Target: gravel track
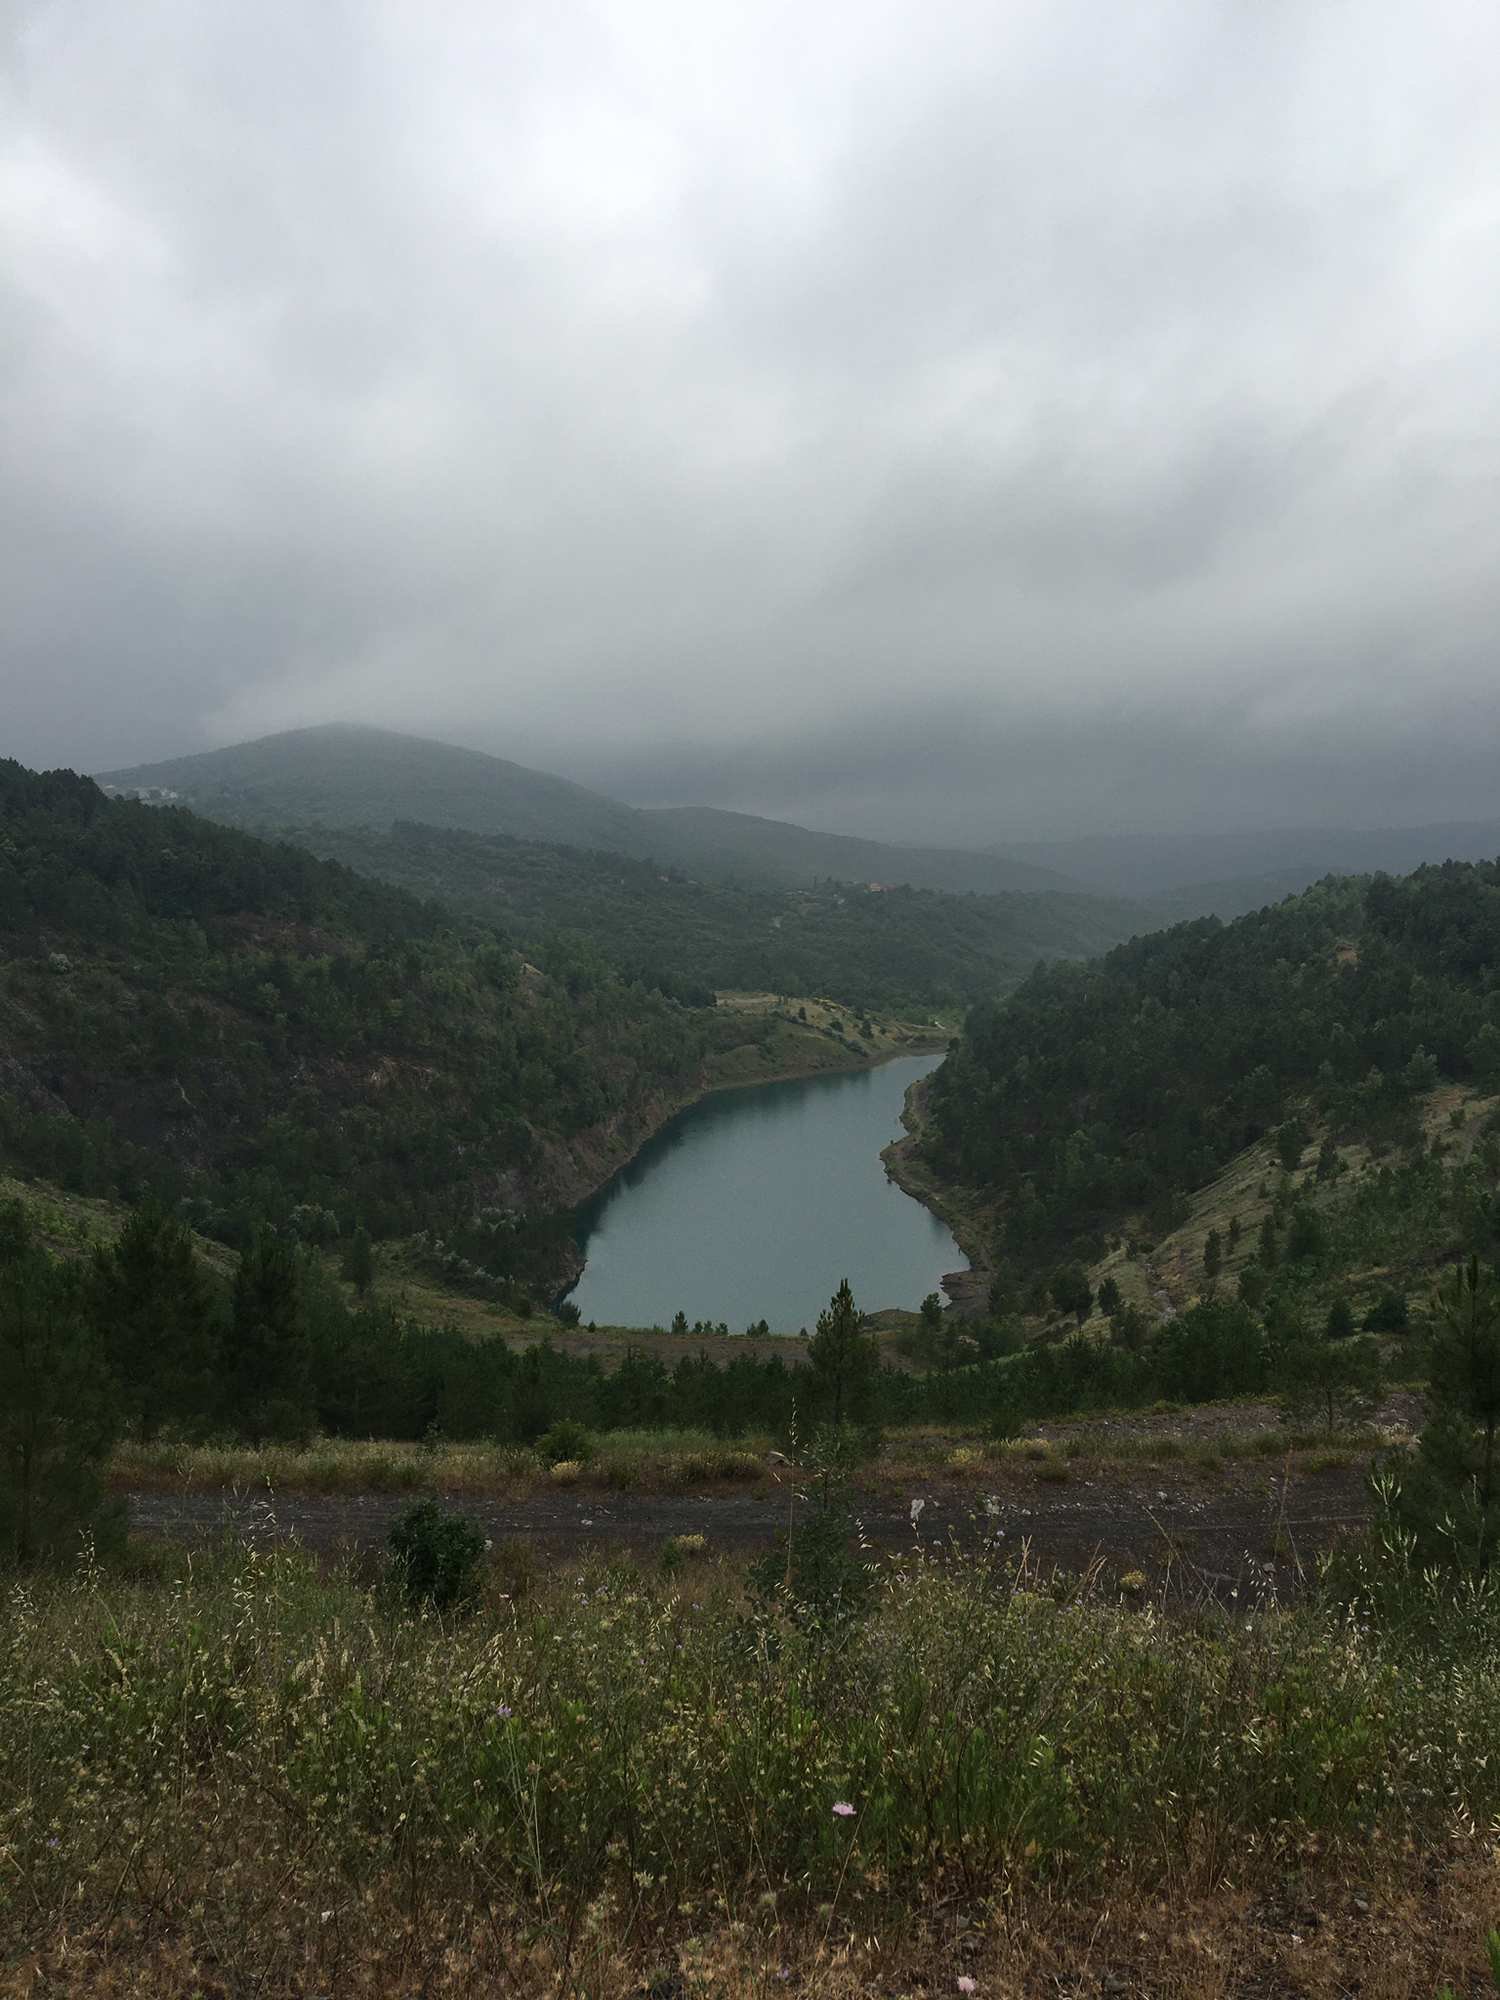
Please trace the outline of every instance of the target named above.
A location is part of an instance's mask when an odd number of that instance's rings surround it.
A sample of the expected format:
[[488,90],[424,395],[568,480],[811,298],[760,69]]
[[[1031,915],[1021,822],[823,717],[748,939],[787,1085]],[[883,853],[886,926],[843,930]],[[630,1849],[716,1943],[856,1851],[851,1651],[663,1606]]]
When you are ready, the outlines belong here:
[[[1095,1476],[987,1496],[971,1486],[925,1482],[899,1501],[888,1492],[861,1494],[856,1509],[865,1538],[878,1549],[995,1540],[1003,1551],[1028,1551],[1044,1567],[1080,1571],[1097,1560],[1120,1572],[1138,1570],[1157,1580],[1171,1571],[1185,1591],[1221,1597],[1295,1591],[1299,1566],[1361,1524],[1368,1512],[1362,1472],[1350,1466],[1288,1478],[1280,1465],[1235,1467],[1226,1483],[1212,1488],[1154,1468],[1141,1477]],[[655,1550],[670,1536],[701,1532],[717,1552],[756,1550],[787,1525],[787,1494],[762,1491],[659,1495],[600,1492],[514,1497],[438,1495],[473,1518],[492,1540],[528,1543],[539,1556],[560,1564],[586,1551]],[[413,1503],[414,1494],[241,1494],[163,1490],[126,1494],[132,1528],[145,1535],[200,1544],[226,1536],[298,1543],[323,1556],[332,1557],[380,1548],[395,1517]],[[912,1500],[922,1503],[914,1525]]]

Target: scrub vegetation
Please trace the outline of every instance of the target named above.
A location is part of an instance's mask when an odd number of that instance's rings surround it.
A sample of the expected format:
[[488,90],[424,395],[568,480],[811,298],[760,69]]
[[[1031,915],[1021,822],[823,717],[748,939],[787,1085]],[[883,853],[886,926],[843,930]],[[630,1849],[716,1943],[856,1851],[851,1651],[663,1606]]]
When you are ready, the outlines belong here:
[[[1434,1592],[1395,1545],[1317,1604],[1253,1617],[1168,1618],[1149,1604],[975,1558],[858,1567],[859,1588],[780,1562],[758,1579],[690,1547],[652,1568],[588,1565],[548,1583],[484,1577],[448,1593],[443,1611],[408,1588],[412,1576],[452,1579],[464,1539],[420,1519],[405,1527],[386,1573],[318,1573],[305,1558],[236,1548],[129,1578],[86,1569],[10,1588],[0,1614],[0,1924],[8,1959],[72,1990],[503,1991],[766,1993],[781,1990],[998,1991],[1030,1947],[1027,1918],[1056,1908],[1061,1963],[1147,1978],[1160,1970],[1161,1925],[1129,1913],[1207,1903],[1238,1913],[1242,1962],[1253,1946],[1246,1909],[1322,1902],[1345,1912],[1324,1946],[1327,1964],[1351,1963],[1405,1905],[1403,1992],[1467,1983],[1483,1969],[1488,1839],[1500,1805],[1492,1747],[1500,1728],[1500,1631],[1492,1589]],[[1443,1872],[1442,1916],[1395,1885],[1416,1851]],[[1090,1954],[1076,1931],[1090,1909],[1106,1929]]]

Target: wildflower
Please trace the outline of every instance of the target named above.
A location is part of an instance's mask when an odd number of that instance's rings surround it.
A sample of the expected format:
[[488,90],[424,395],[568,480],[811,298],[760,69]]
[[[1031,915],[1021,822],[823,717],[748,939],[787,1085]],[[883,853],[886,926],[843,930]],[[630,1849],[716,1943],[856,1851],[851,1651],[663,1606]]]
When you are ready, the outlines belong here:
[[977,1983],[973,1976],[965,1974],[957,1977],[957,1990],[964,1994],[974,1994],[977,1990]]
[[914,1498],[910,1504],[910,1524],[915,1528],[925,1507],[925,1498]]
[[832,1811],[834,1816],[846,1818],[855,1816],[856,1808],[852,1803],[845,1801],[840,1801],[833,1804]]
[[513,1709],[510,1705],[502,1703],[497,1706],[494,1712],[496,1717],[502,1721],[510,1719],[513,1713]]

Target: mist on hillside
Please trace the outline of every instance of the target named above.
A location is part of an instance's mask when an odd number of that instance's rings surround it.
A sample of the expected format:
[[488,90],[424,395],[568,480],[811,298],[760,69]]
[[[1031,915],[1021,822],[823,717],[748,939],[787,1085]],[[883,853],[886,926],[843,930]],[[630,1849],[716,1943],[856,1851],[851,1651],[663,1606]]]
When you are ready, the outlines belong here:
[[1456,0],[1258,9],[1158,0],[1114,12],[1094,5],[703,7],[328,10],[275,0],[249,11],[83,2],[12,13],[0,31],[1,750],[30,765],[114,772],[317,724],[369,724],[484,752],[588,789],[590,824],[636,839],[621,809],[710,807],[908,847],[983,850],[1092,890],[1137,897],[1231,879],[1241,900],[1338,866],[1397,865],[1486,847],[1474,828],[1379,846],[1344,834],[1492,821],[1497,748],[1493,497],[1500,468],[1497,21]]

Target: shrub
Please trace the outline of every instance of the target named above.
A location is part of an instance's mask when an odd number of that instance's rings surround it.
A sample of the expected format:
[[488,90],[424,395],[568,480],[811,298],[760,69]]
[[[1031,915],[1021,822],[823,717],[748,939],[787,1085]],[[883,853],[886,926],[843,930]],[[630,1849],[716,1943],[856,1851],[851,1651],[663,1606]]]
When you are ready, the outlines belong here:
[[434,1501],[424,1501],[407,1510],[393,1525],[388,1541],[394,1574],[406,1603],[414,1609],[427,1605],[439,1610],[453,1609],[471,1601],[477,1593],[480,1569],[487,1545],[483,1533],[465,1516],[442,1508]]
[[1363,1323],[1365,1330],[1372,1332],[1399,1333],[1407,1331],[1410,1323],[1408,1301],[1405,1292],[1392,1288],[1385,1291],[1366,1314]]
[[593,1440],[584,1426],[573,1419],[562,1419],[553,1425],[537,1442],[536,1451],[544,1464],[554,1466],[561,1461],[570,1461],[580,1466],[593,1458],[595,1448]]
[[870,1606],[874,1580],[870,1570],[851,1546],[852,1522],[840,1506],[815,1507],[790,1534],[778,1537],[777,1544],[750,1568],[750,1581],[755,1594],[765,1602],[779,1603],[799,1625],[827,1630],[844,1628],[859,1620]]
[[583,1471],[583,1463],[575,1459],[561,1459],[552,1464],[550,1471],[550,1477],[553,1483],[559,1485],[572,1485],[578,1483]]

